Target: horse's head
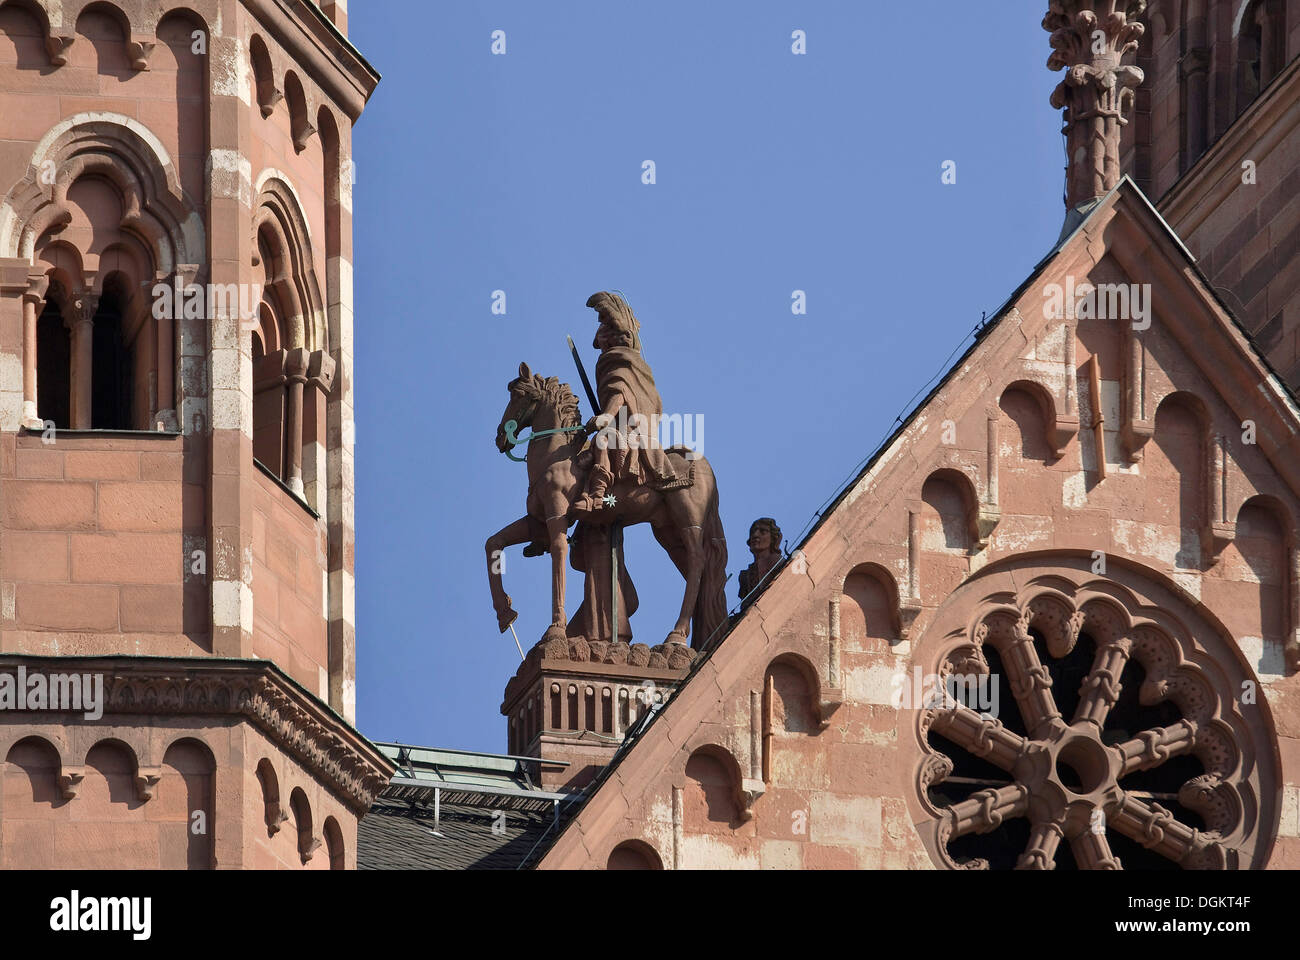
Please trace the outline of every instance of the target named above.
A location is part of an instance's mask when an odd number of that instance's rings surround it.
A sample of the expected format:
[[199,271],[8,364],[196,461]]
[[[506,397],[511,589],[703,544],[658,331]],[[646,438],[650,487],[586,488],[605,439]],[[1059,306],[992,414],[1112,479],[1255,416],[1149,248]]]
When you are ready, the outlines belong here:
[[534,381],[534,376],[525,362],[519,365],[519,376],[508,384],[510,398],[496,432],[496,445],[499,451],[505,453],[509,448],[505,428],[507,423],[512,420],[516,422],[516,435],[532,424],[538,403],[541,398],[539,389]]

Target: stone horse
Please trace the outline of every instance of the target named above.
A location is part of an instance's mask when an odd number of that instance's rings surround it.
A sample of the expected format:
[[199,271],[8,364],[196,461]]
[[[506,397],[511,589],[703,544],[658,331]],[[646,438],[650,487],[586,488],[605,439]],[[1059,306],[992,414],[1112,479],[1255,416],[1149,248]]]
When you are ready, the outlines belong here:
[[[583,452],[586,437],[577,400],[567,384],[532,374],[525,362],[520,364],[518,378],[508,384],[510,398],[496,433],[497,449],[506,453],[514,443],[525,446],[528,483],[525,514],[488,539],[485,544],[492,598],[500,631],[504,633],[518,616],[502,586],[500,556],[505,547],[523,543],[546,544],[552,562],[552,621],[541,642],[566,641],[565,566],[569,548],[568,529],[578,518],[571,509],[584,490],[590,455]],[[714,473],[705,458],[688,459],[688,449],[676,446],[667,451],[681,477],[693,471],[694,482],[688,487],[660,492],[626,477],[609,490],[617,505],[599,512],[600,523],[648,524],[686,580],[679,616],[665,643],[703,645],[727,617],[724,590],[727,556]],[[506,427],[512,420],[516,432],[531,428],[531,436],[512,442]]]

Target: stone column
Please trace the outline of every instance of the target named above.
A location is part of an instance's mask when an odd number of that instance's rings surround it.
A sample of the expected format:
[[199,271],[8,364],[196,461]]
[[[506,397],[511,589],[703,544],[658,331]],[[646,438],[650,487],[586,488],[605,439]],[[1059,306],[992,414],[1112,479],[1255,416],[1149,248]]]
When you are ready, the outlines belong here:
[[1279,26],[1273,14],[1270,3],[1266,2],[1259,5],[1255,14],[1256,21],[1260,28],[1259,73],[1261,90],[1274,78],[1282,65],[1276,62],[1275,56],[1276,32]]
[[44,278],[32,278],[29,282],[29,288],[22,298],[22,348],[23,392],[22,425],[30,429],[39,430],[44,427],[37,406],[38,387],[37,378],[37,319],[40,306],[44,298],[39,281]]
[[326,172],[334,179],[332,194],[326,198],[327,226],[335,242],[327,244],[327,314],[334,387],[327,405],[327,510],[329,537],[329,610],[330,706],[351,722],[355,716],[355,483],[354,448],[355,441],[353,327],[353,275],[351,127],[345,123],[338,128],[338,166]]
[[1289,561],[1288,636],[1284,644],[1287,664],[1292,671],[1300,671],[1300,546],[1291,546],[1289,550]]
[[[195,352],[193,363],[206,366],[208,417],[202,423],[206,432],[210,496],[208,544],[213,655],[220,657],[249,657],[253,626],[252,526],[255,483],[252,446],[253,415],[251,337],[243,330],[237,307],[218,310],[207,317],[206,348]],[[251,162],[254,140],[249,77],[236,66],[248,56],[241,38],[242,20],[215,25],[209,37],[209,87],[208,224],[223,226],[209,228],[209,259],[201,265],[200,276],[207,282],[246,289],[260,278],[253,265],[256,251],[253,223],[254,186]],[[203,412],[203,401],[186,395],[184,412],[187,420]]]
[[920,596],[920,577],[919,572],[921,548],[920,509],[918,504],[915,508],[908,508],[908,599],[919,600]]
[[71,364],[70,425],[72,429],[85,430],[92,428],[93,349],[93,320],[97,311],[99,298],[95,295],[84,294],[73,297],[72,306],[73,316],[65,318],[65,324],[70,328]]
[[1042,26],[1051,33],[1052,54],[1047,63],[1052,71],[1067,70],[1066,76],[1050,97],[1053,108],[1063,109],[1067,147],[1067,206],[1071,209],[1109,192],[1120,180],[1120,136],[1135,99],[1134,89],[1145,79],[1139,67],[1121,64],[1124,56],[1137,50],[1145,26],[1132,20],[1144,12],[1147,0],[1052,0]]
[[331,505],[329,495],[327,440],[328,406],[334,378],[335,364],[332,356],[327,351],[316,350],[309,357],[304,401],[303,478],[305,499],[330,525],[334,520],[330,513]]
[[[175,331],[179,317],[183,315],[183,311],[176,309],[173,303],[173,310],[166,316],[155,320],[154,340],[155,362],[154,408],[151,412],[150,428],[160,421],[168,430],[179,430],[175,396]],[[152,281],[146,281],[142,286],[152,308],[153,289],[158,285],[167,283],[167,277],[158,274]]]
[[286,365],[287,387],[286,417],[287,459],[284,480],[292,491],[301,498],[304,494],[302,464],[304,387],[307,381],[309,354],[307,350],[300,348],[287,351]]

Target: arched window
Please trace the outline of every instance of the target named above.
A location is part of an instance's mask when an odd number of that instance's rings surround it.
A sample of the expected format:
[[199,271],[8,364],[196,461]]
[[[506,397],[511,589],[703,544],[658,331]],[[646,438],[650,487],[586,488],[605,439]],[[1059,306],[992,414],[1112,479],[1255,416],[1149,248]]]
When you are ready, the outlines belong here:
[[[215,803],[215,759],[207,745],[196,739],[182,738],[171,744],[164,753],[164,772],[159,785],[160,827],[171,842],[163,846],[163,866],[170,869],[183,868],[194,870],[212,869],[214,865],[214,834],[217,827]],[[203,830],[195,829],[201,822]]]
[[1237,93],[1235,114],[1239,115],[1279,73],[1285,63],[1286,55],[1286,27],[1285,4],[1280,0],[1256,0],[1242,10],[1237,39],[1237,64],[1236,73]]
[[[136,120],[104,112],[89,120],[59,124],[30,159],[28,174],[0,200],[0,256],[29,258],[34,266],[23,301],[23,426],[38,430],[48,421],[67,429],[148,430],[160,421],[176,429],[176,409],[187,384],[176,382],[179,324],[194,322],[169,295],[182,286],[179,265],[201,263],[206,246],[202,222],[185,198],[174,161]],[[102,15],[80,17],[78,28],[102,24]],[[55,170],[54,183],[42,182],[40,170]],[[156,278],[162,282],[148,290],[143,284]],[[160,288],[170,294],[159,300]]]
[[133,349],[134,339],[129,337],[127,326],[127,293],[119,283],[106,287],[104,294],[98,299],[90,331],[92,336],[91,395],[91,428],[117,430],[143,428],[143,424],[134,421],[133,414],[135,358]]
[[642,840],[628,840],[617,845],[608,856],[606,869],[611,870],[663,870],[662,863],[656,851]]
[[321,844],[319,839],[313,835],[312,815],[309,803],[302,789],[295,787],[290,795],[290,806],[296,829],[298,852],[303,866],[307,864]]
[[255,34],[251,37],[249,47],[251,64],[253,71],[255,92],[262,117],[269,117],[274,111],[275,106],[284,98],[284,94],[275,84],[273,65],[266,43],[260,35]]
[[[307,446],[322,443],[325,400],[333,384],[334,363],[329,354],[323,305],[313,266],[308,226],[292,190],[283,180],[271,179],[262,187],[255,217],[255,266],[259,271],[262,298],[252,346],[254,363],[254,456],[298,496],[320,511],[324,506],[324,486],[318,474],[322,457],[306,457]],[[314,472],[308,485],[304,464]]]
[[282,809],[277,775],[269,759],[263,758],[256,767],[256,775],[262,790],[265,822],[269,837],[277,833],[288,816]]
[[342,832],[336,819],[331,816],[325,819],[323,831],[328,856],[329,870],[345,870],[345,856]]
[[71,358],[70,331],[64,313],[62,292],[54,284],[41,309],[36,324],[37,378],[37,408],[40,418],[53,423],[56,428],[67,429],[71,426],[70,409],[71,387]]

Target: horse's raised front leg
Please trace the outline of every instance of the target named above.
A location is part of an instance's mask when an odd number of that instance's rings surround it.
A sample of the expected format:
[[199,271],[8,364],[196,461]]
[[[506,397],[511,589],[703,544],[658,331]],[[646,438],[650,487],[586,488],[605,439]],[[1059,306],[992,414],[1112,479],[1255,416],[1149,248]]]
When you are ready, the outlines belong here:
[[500,632],[504,633],[519,615],[512,607],[510,598],[504,591],[502,576],[504,564],[504,551],[506,547],[531,541],[529,517],[525,516],[511,523],[487,539],[485,546],[491,594]]
[[559,508],[560,512],[559,516],[549,515],[546,521],[552,564],[552,623],[543,636],[543,641],[566,640],[567,617],[565,606],[566,567],[568,548],[568,529],[567,512],[569,505],[566,500]]
[[691,617],[696,605],[702,577],[705,559],[702,528],[698,526],[687,526],[677,529],[685,552],[685,570],[686,588],[679,617],[666,642],[688,643]]

